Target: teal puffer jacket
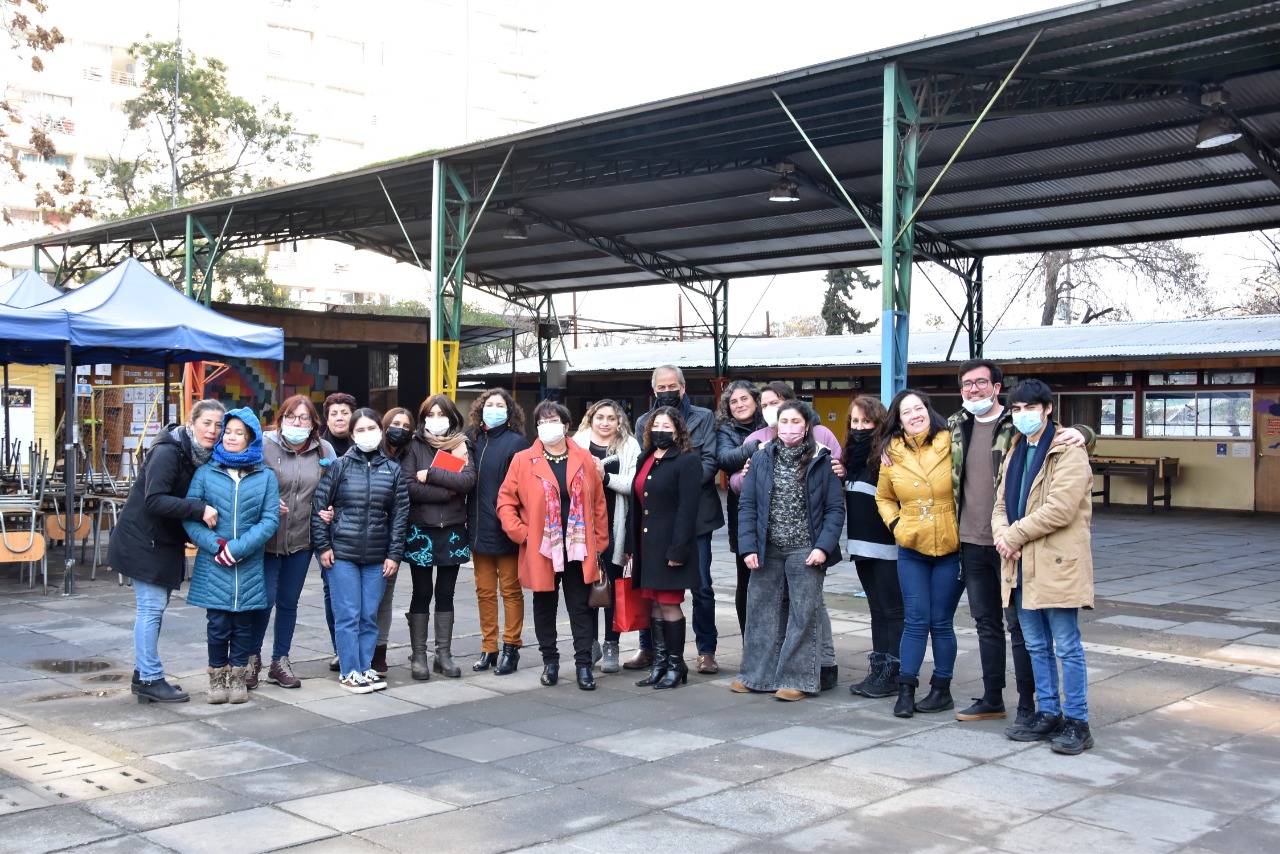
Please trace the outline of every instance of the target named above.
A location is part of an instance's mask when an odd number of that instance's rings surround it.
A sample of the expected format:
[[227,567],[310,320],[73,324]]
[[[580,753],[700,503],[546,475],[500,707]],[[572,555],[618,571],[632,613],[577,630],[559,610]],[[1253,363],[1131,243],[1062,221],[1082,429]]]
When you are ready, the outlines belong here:
[[[212,461],[198,468],[186,497],[199,500],[216,508],[219,514],[216,529],[210,529],[201,520],[186,520],[184,526],[188,537],[199,548],[186,601],[193,606],[237,612],[267,608],[268,603],[264,584],[263,563],[265,546],[277,530],[280,521],[278,481],[275,474],[263,464],[252,465],[238,482],[222,464]],[[238,561],[233,567],[224,567],[213,560],[220,549],[218,539],[226,540],[230,553]]]

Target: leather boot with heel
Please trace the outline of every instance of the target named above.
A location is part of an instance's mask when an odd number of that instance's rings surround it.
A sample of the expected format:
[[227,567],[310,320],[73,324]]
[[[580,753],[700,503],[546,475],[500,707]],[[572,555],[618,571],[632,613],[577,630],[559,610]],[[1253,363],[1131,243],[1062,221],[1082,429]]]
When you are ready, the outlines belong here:
[[662,625],[665,644],[666,671],[662,678],[652,686],[656,689],[676,688],[680,683],[687,683],[689,669],[682,656],[686,641],[686,620],[682,619],[675,621],[664,621]]
[[414,680],[425,681],[430,679],[431,667],[426,648],[429,625],[430,615],[425,613],[406,613],[406,617],[409,627],[411,654],[409,659],[411,666],[411,675]]
[[513,644],[503,644],[501,653],[496,667],[494,671],[495,675],[508,675],[515,672],[518,668],[520,656],[519,647]]
[[652,654],[652,662],[649,674],[634,683],[639,687],[652,687],[666,675],[667,667],[666,643],[664,631],[664,621],[653,619],[650,626],[650,638],[653,645]]
[[898,694],[893,713],[897,718],[912,718],[916,707],[915,696],[919,678],[899,675],[897,679],[897,686]]
[[952,679],[935,676],[931,676],[930,681],[931,689],[925,698],[916,703],[915,711],[922,713],[934,713],[954,709],[954,702],[949,689]]
[[435,615],[436,619],[435,630],[435,656],[433,666],[435,672],[451,678],[459,678],[462,670],[453,662],[451,652],[452,633],[454,622],[454,612],[441,612],[437,611]]

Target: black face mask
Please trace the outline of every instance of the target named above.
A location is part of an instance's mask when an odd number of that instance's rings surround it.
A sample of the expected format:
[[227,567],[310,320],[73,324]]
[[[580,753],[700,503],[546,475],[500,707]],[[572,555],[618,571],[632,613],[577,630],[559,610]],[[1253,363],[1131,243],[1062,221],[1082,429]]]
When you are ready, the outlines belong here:
[[846,444],[849,449],[851,461],[858,465],[865,462],[870,453],[872,440],[876,431],[872,429],[849,429]]
[[664,450],[670,448],[674,443],[674,433],[670,431],[653,431],[650,433],[651,443],[655,448]]
[[655,396],[658,406],[678,408],[681,406],[682,395],[679,389],[667,391],[657,392]]
[[386,440],[389,446],[396,448],[402,447],[408,443],[412,436],[412,432],[407,429],[399,427],[390,427],[386,432]]

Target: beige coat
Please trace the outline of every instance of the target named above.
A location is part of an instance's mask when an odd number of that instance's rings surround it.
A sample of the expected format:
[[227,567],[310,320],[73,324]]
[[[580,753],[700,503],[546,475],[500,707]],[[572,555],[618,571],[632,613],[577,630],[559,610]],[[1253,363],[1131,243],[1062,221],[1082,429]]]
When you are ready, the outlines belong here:
[[934,557],[951,554],[959,549],[958,527],[954,509],[951,466],[951,437],[948,431],[940,430],[929,444],[923,443],[924,433],[916,439],[903,437],[892,440],[887,452],[892,462],[892,466],[881,466],[877,488],[876,501],[880,515],[900,546]]
[[[1022,606],[1028,609],[1057,608],[1094,608],[1094,593],[1090,530],[1093,477],[1086,450],[1057,443],[1049,449],[1042,467],[1030,485],[1025,516],[1010,526],[1006,511],[1004,482],[1013,453],[1007,454],[1000,476],[992,520],[993,536],[1022,553]],[[1001,576],[1003,601],[1008,606],[1017,580],[1017,560],[1003,560]],[[1018,435],[1014,446],[1025,439]]]

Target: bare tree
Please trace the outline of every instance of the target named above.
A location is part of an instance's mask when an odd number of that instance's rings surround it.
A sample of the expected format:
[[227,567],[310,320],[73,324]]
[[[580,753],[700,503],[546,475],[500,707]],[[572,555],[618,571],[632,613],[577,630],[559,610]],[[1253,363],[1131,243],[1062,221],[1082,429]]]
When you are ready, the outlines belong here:
[[1211,312],[1210,297],[1199,255],[1184,249],[1175,242],[1155,242],[1106,247],[1048,251],[1034,260],[1043,273],[1041,325],[1052,325],[1056,322],[1087,323],[1105,317],[1118,320],[1131,318],[1134,304],[1144,299],[1179,304],[1191,317]]
[[1253,234],[1263,249],[1263,257],[1257,259],[1256,271],[1252,277],[1241,282],[1245,292],[1242,302],[1230,308],[1247,315],[1280,314],[1280,231],[1264,231]]
[[800,315],[784,321],[771,323],[770,334],[774,337],[796,337],[823,336],[827,334],[827,321],[820,315]]

